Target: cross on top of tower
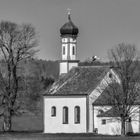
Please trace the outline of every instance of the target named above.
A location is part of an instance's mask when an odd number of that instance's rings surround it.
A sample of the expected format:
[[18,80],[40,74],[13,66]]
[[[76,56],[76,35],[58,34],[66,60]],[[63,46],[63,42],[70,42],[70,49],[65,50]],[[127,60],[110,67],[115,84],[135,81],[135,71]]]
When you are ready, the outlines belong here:
[[67,8],[68,18],[68,20],[71,20],[71,16],[70,18],[71,13],[71,9],[69,8]]
[[69,8],[67,8],[68,14],[69,16],[71,13],[71,9]]

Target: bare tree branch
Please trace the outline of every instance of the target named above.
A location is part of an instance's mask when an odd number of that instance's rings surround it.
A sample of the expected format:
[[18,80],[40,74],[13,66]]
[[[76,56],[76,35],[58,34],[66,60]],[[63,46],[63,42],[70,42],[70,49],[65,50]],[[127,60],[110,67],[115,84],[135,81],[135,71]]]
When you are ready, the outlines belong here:
[[4,116],[4,129],[5,131],[9,131],[11,128],[11,118],[14,113],[16,113],[17,112],[12,112],[17,110],[16,103],[18,92],[19,84],[17,72],[18,72],[18,67],[19,63],[23,60],[25,60],[29,57],[32,57],[35,53],[36,51],[33,49],[37,46],[38,46],[35,29],[31,24],[27,24],[19,25],[18,24],[6,21],[2,21],[0,24],[0,50],[3,57],[2,56],[2,60],[5,65],[5,72],[2,73],[1,71],[0,76],[0,84],[1,84],[0,88],[1,92],[0,97],[1,104],[5,105],[0,108],[4,107],[3,118]]
[[138,72],[138,63],[139,63],[137,54],[137,50],[135,46],[135,45],[128,44],[122,43],[115,47],[110,50],[109,51],[109,57],[111,61],[111,64],[113,68],[117,73],[121,82],[120,84],[115,83],[113,79],[112,84],[108,83],[108,86],[105,92],[106,92],[108,96],[106,101],[116,108],[121,119],[122,127],[122,132],[121,130],[122,135],[125,135],[125,122],[134,114],[134,110],[136,113],[136,109],[133,109],[133,105],[134,107],[137,103],[137,99],[140,95],[139,94],[140,89],[139,86],[139,82],[140,78]]

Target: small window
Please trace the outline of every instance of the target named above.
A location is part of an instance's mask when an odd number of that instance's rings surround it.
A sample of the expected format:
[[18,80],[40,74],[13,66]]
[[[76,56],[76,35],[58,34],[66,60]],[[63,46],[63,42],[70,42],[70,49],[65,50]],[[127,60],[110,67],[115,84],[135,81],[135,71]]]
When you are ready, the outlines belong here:
[[75,117],[74,115],[75,121],[76,124],[80,123],[80,107],[78,106],[76,106],[74,110],[74,113]]
[[102,121],[102,125],[105,125],[106,124],[106,120],[104,118]]
[[98,115],[99,115],[105,112],[101,109],[98,110]]
[[63,124],[68,124],[68,107],[63,107]]
[[65,55],[65,46],[63,46],[63,55]]
[[75,47],[73,45],[72,51],[72,55],[75,55]]
[[51,115],[52,117],[56,116],[56,107],[54,105],[51,109]]

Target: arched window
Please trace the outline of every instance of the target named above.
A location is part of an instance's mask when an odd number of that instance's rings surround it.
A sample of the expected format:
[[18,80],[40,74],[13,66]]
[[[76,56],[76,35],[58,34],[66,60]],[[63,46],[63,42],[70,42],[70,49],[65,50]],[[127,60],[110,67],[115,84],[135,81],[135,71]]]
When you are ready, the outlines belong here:
[[80,107],[78,106],[76,106],[74,110],[74,113],[75,117],[74,115],[75,121],[75,123],[80,123]]
[[56,107],[54,105],[51,109],[51,115],[52,117],[56,116]]
[[73,45],[72,50],[72,55],[75,55],[75,47]]
[[63,107],[63,124],[68,124],[68,107],[64,106],[66,107]]
[[63,55],[65,55],[65,46],[63,46]]

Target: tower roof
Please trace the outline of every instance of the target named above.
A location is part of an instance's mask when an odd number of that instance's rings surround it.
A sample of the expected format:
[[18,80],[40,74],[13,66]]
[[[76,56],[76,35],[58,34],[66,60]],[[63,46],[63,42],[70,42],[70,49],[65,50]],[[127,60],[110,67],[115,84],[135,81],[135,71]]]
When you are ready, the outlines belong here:
[[65,23],[60,29],[61,36],[69,35],[76,36],[77,36],[78,32],[79,32],[77,26],[75,26],[71,19],[70,12],[68,12],[68,22]]

